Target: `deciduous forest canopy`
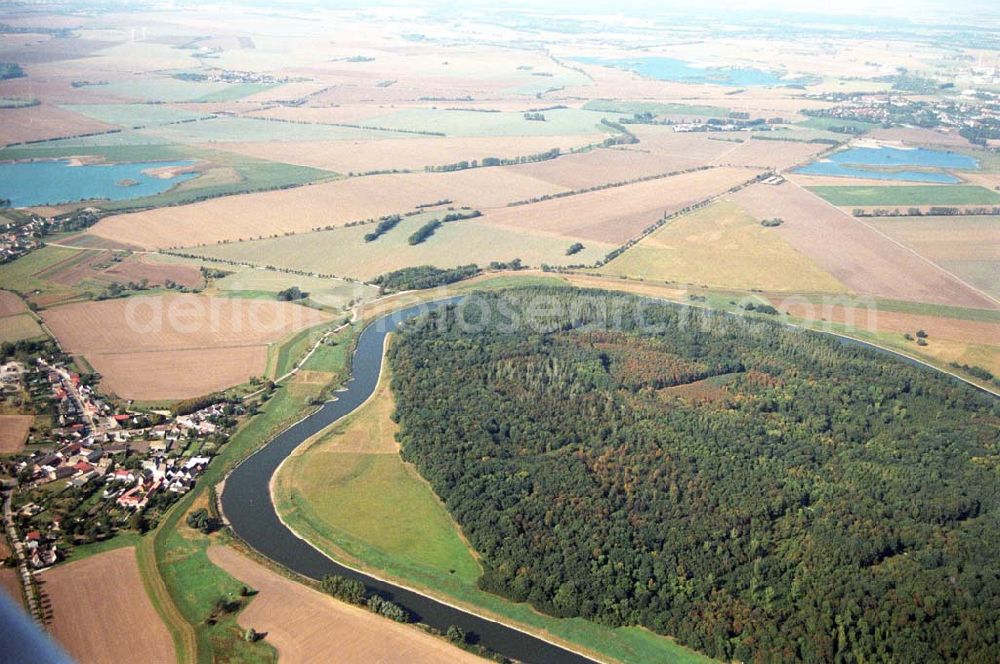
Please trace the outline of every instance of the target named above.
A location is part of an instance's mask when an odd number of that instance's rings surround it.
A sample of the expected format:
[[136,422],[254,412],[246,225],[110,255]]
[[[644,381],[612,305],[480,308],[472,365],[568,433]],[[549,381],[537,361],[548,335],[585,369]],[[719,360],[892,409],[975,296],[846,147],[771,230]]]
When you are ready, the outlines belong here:
[[[995,400],[955,381],[875,352],[752,317],[744,318],[642,300],[631,296],[549,289],[527,289],[474,297],[478,305],[433,314],[408,325],[389,351],[403,453],[433,485],[484,560],[483,588],[560,616],[580,616],[609,625],[642,625],[718,658],[751,661],[1000,661],[1000,555],[998,551],[998,412]],[[508,324],[542,296],[550,305],[543,329]],[[620,311],[614,330],[602,323],[599,309]],[[579,297],[589,297],[598,307],[570,306]],[[480,325],[471,334],[463,321]]]

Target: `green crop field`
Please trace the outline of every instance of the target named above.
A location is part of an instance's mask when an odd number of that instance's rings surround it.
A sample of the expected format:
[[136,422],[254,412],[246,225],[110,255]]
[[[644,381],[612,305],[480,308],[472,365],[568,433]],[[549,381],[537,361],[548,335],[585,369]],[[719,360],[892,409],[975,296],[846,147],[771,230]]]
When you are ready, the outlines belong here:
[[397,226],[375,241],[366,243],[363,237],[375,227],[368,225],[337,228],[333,230],[194,248],[191,252],[197,255],[325,274],[368,280],[378,275],[404,267],[429,264],[439,267],[451,267],[471,263],[485,265],[492,261],[508,261],[519,257],[527,265],[591,264],[613,249],[613,245],[587,241],[582,251],[570,257],[565,252],[573,240],[487,225],[478,218],[446,223],[424,242],[411,246],[406,238],[435,215],[423,214],[406,218]]
[[110,94],[143,101],[172,102],[193,102],[210,95],[223,92],[232,85],[222,82],[188,81],[167,77],[145,77],[132,80],[112,82],[101,88]]
[[620,114],[651,113],[655,115],[684,115],[714,117],[724,118],[728,116],[729,110],[723,107],[707,105],[693,105],[655,102],[606,100],[593,100],[586,103],[582,108],[586,110],[608,112]]
[[106,123],[118,125],[125,127],[139,127],[160,125],[206,117],[207,113],[197,113],[160,104],[88,104],[84,105],[64,105],[63,108]]
[[217,102],[238,100],[279,86],[281,83],[236,83],[222,89],[208,93],[194,100],[196,102]]
[[609,133],[608,128],[599,124],[602,118],[615,119],[613,114],[574,109],[563,109],[544,111],[545,121],[526,120],[520,112],[483,112],[456,110],[412,108],[397,111],[390,114],[370,118],[358,123],[365,126],[399,130],[442,133],[449,136],[555,136],[579,134]]
[[397,132],[385,132],[330,125],[294,123],[262,119],[217,116],[210,119],[147,130],[143,134],[167,143],[198,143],[264,141],[310,141],[353,140],[401,137]]
[[[232,274],[216,281],[213,285],[221,291],[239,296],[241,293],[252,292],[264,293],[273,298],[278,292],[294,286],[309,294],[309,300],[326,307],[341,308],[352,301],[373,298],[377,293],[377,289],[367,285],[339,280],[305,276],[270,270],[242,268]],[[226,265],[212,265],[218,268],[227,270],[234,269]]]
[[45,334],[35,319],[31,314],[25,313],[0,318],[0,343],[5,342],[14,342],[22,340],[44,337]]
[[834,205],[845,206],[912,205],[991,205],[1000,204],[1000,194],[983,187],[968,185],[926,185],[904,186],[888,185],[886,186],[818,186],[807,188]]

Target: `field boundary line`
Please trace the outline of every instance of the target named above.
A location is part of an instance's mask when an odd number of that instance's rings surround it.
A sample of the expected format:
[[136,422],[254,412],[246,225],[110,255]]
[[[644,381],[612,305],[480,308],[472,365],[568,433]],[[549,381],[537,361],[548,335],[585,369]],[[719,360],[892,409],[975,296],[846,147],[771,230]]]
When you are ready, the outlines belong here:
[[974,286],[937,263],[886,234],[877,228],[859,218],[855,217],[844,210],[795,182],[786,178],[786,181],[813,197],[819,200],[854,222],[862,225],[893,244],[915,256],[924,262],[932,266],[958,283],[980,295],[996,305],[1000,305],[1000,300]]
[[198,657],[197,638],[193,627],[182,615],[173,600],[160,573],[154,549],[158,533],[154,533],[139,542],[135,553],[146,593],[171,635],[176,652],[176,660],[178,664],[196,664]]

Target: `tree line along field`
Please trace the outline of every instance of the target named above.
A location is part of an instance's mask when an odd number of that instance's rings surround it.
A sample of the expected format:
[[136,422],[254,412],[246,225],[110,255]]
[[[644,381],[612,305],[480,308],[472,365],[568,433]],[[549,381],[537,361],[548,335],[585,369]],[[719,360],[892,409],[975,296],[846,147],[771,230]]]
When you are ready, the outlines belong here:
[[[389,351],[403,454],[427,478],[483,559],[482,588],[556,616],[644,626],[722,660],[876,658],[916,661],[986,659],[998,646],[988,608],[997,602],[995,584],[981,582],[998,567],[988,533],[997,504],[995,467],[981,458],[995,456],[997,415],[994,402],[967,386],[881,354],[771,323],[697,312],[607,293],[531,289],[483,296],[483,305],[518,314],[538,297],[579,314],[568,330],[561,315],[535,320],[543,329],[510,334],[505,321],[478,319],[479,306],[442,312],[408,327]],[[693,401],[670,388],[733,373],[733,378]],[[584,310],[572,304],[580,296],[605,304]],[[471,336],[458,318],[469,315],[477,331]]]

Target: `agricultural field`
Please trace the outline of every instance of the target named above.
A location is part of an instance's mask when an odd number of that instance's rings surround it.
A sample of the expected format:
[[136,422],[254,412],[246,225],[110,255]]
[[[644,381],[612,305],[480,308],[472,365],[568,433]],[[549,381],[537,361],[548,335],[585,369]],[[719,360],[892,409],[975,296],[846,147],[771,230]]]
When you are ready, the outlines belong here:
[[7,342],[14,342],[22,340],[44,337],[45,333],[40,327],[34,317],[29,314],[20,314],[18,315],[0,317],[0,343]]
[[732,202],[720,201],[707,207],[674,219],[601,268],[601,274],[653,280],[659,280],[721,288],[799,291],[841,292],[845,289],[837,280],[816,265],[812,260],[795,249],[772,228],[762,227],[760,222]]
[[338,601],[323,593],[300,584],[267,568],[229,547],[211,546],[207,553],[210,561],[241,582],[257,590],[254,600],[239,616],[239,624],[267,634],[266,640],[277,650],[280,661],[295,664],[317,661],[335,661],[347,664],[364,664],[377,661],[403,660],[417,664],[430,664],[443,661],[473,664],[482,660],[422,631],[381,618],[364,609]]
[[428,166],[438,166],[493,157],[507,159],[541,153],[557,147],[564,152],[601,142],[604,134],[592,134],[557,136],[500,137],[431,137],[396,134],[392,139],[282,142],[245,142],[217,144],[212,147],[253,157],[332,171],[344,174],[399,170],[422,170]]
[[327,314],[298,305],[274,301],[215,298],[191,295],[164,295],[72,304],[45,310],[43,318],[66,352],[82,356],[103,376],[102,389],[123,398],[147,401],[176,400],[230,387],[266,372],[269,346],[299,331],[330,320]]
[[950,273],[930,263],[849,214],[794,184],[787,183],[777,186],[758,184],[742,190],[728,197],[758,219],[779,218],[785,223],[773,229],[793,247],[808,257],[851,291],[863,295],[879,296],[893,299],[928,302],[978,308],[995,308],[995,301],[967,286]]
[[882,233],[946,269],[970,284],[1000,300],[1000,216],[971,216],[953,217],[901,217],[866,219],[868,223]]
[[[425,575],[450,574],[465,583],[474,584],[481,572],[475,557],[444,507],[417,472],[400,458],[395,436],[398,427],[391,420],[394,404],[390,390],[390,374],[384,370],[374,395],[362,409],[303,444],[290,456],[277,475],[272,489],[279,503],[330,545],[342,550],[352,559],[368,561],[399,574],[400,569],[424,570]],[[395,509],[400,505],[407,505],[405,510]]]
[[484,223],[501,228],[538,231],[580,240],[613,244],[620,244],[637,235],[663,217],[683,208],[716,196],[757,176],[761,171],[739,168],[715,168],[706,170],[544,201],[532,204],[488,211],[483,218]]
[[541,112],[545,120],[528,120],[519,112],[490,112],[417,108],[399,110],[390,114],[369,118],[360,123],[367,127],[401,131],[438,133],[450,136],[555,136],[597,133],[608,128],[601,126],[601,119],[613,119],[609,113],[566,108]]
[[206,113],[198,113],[160,104],[84,104],[82,105],[64,105],[62,108],[88,117],[107,124],[127,128],[147,127],[180,122],[187,122],[206,117]]
[[89,230],[90,234],[146,248],[184,247],[310,231],[412,210],[419,206],[448,198],[457,206],[466,205],[478,208],[501,207],[512,201],[557,193],[564,189],[512,171],[504,166],[445,173],[392,174],[341,180],[304,187],[215,199],[181,207],[163,208],[104,218]]
[[174,646],[169,633],[146,593],[133,547],[125,547],[99,554],[49,570],[38,578],[42,593],[49,600],[51,616],[47,628],[59,644],[78,661],[114,664],[129,660],[156,662],[172,661],[175,656]]
[[[220,296],[274,298],[278,292],[295,287],[308,294],[308,301],[320,306],[336,309],[344,308],[352,302],[373,298],[377,293],[377,289],[361,283],[325,278],[311,277],[273,270],[253,268],[236,268],[235,272],[213,282],[212,286]],[[228,264],[221,265],[205,263],[219,269],[232,269]]]
[[9,454],[18,452],[23,449],[31,427],[34,421],[34,417],[30,415],[0,415],[0,454]]
[[45,140],[111,130],[114,126],[53,105],[43,104],[37,106],[7,109],[0,109],[0,146],[29,141]]
[[919,206],[930,205],[993,205],[1000,204],[1000,193],[978,186],[960,185],[911,185],[903,186],[888,185],[884,186],[823,186],[811,187],[810,191],[836,206],[853,207],[907,205]]
[[[567,255],[572,239],[528,228],[499,227],[486,223],[487,216],[445,223],[429,238],[416,245],[409,245],[409,237],[431,219],[441,218],[446,212],[426,213],[405,218],[394,228],[373,242],[366,242],[364,238],[375,226],[368,224],[259,240],[218,244],[186,250],[198,256],[356,279],[369,280],[381,274],[405,267],[424,265],[451,267],[473,263],[484,266],[493,261],[506,262],[519,257],[525,265],[538,266],[542,265],[593,264],[614,248],[612,243],[587,240],[579,253]],[[528,210],[529,205],[510,210]]]

